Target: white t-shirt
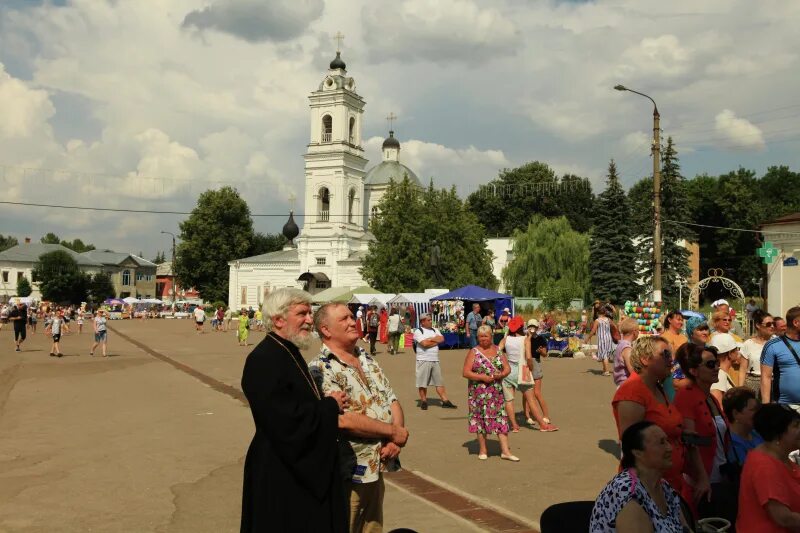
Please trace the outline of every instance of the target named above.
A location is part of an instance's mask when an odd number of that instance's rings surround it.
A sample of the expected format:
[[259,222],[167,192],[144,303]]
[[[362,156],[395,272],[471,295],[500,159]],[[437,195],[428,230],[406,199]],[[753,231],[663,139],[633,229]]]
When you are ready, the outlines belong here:
[[194,314],[196,322],[204,322],[205,320],[205,313],[203,309],[199,307],[198,307],[194,309]]
[[103,316],[96,316],[94,319],[95,325],[96,323],[97,332],[105,332],[106,330],[106,323],[107,319]]
[[426,329],[421,327],[414,330],[414,340],[416,343],[416,361],[422,361],[439,362],[439,349],[438,344],[428,348],[424,348],[421,344],[421,341],[441,335],[438,329]]
[[61,328],[63,321],[64,320],[60,317],[56,316],[53,320],[51,324],[51,334],[54,335],[61,334]]
[[395,314],[388,317],[388,324],[387,324],[389,332],[398,332],[400,328],[400,314]]
[[505,350],[509,364],[518,364],[523,357],[524,359],[524,343],[527,337],[523,336],[514,336],[508,335],[505,340]]
[[760,376],[760,364],[761,354],[765,343],[759,343],[751,339],[747,339],[744,343],[739,353],[748,360],[748,373]]
[[735,386],[727,372],[720,368],[718,371],[718,378],[717,382],[710,387],[713,390],[720,390],[723,394]]

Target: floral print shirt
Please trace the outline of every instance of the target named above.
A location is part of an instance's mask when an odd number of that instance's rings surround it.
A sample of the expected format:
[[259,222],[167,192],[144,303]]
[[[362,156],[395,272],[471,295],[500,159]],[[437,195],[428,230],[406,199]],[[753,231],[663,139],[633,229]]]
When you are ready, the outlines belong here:
[[[324,394],[336,391],[345,392],[350,398],[350,404],[346,411],[360,413],[385,423],[392,423],[391,404],[397,399],[383,371],[374,359],[361,347],[357,347],[354,353],[359,359],[366,383],[356,368],[346,365],[323,344],[319,355],[309,362],[310,373]],[[344,439],[340,439],[339,446],[342,465],[345,477],[355,483],[368,483],[378,481],[382,467],[380,453],[382,443],[380,438],[362,438],[349,435]]]

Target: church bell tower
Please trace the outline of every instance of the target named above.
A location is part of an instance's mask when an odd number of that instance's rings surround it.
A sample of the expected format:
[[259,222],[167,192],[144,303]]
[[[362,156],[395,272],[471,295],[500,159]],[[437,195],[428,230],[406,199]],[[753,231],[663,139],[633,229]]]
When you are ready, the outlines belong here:
[[[364,226],[362,218],[364,195],[364,170],[367,163],[362,146],[362,120],[365,101],[356,91],[355,80],[347,75],[346,65],[337,49],[336,56],[331,62],[327,73],[317,88],[309,95],[310,117],[310,139],[305,156],[305,192],[304,207],[305,217],[301,234],[297,241],[302,272],[320,272],[326,274],[336,287],[336,263],[363,248]],[[342,35],[337,33],[337,40],[341,41]]]

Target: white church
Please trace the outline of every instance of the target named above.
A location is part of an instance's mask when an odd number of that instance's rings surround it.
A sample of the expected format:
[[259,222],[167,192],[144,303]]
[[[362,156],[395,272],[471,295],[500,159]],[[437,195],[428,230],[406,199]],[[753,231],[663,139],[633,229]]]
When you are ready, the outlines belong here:
[[338,51],[318,89],[309,95],[310,119],[310,140],[305,156],[305,177],[304,220],[302,230],[297,227],[292,214],[282,232],[291,242],[282,250],[229,262],[229,306],[234,309],[249,306],[260,306],[266,293],[275,288],[286,287],[299,287],[314,293],[330,287],[350,286],[354,288],[366,284],[359,272],[362,259],[367,255],[368,243],[375,238],[368,230],[369,219],[377,212],[377,206],[388,187],[390,180],[400,181],[407,175],[411,182],[422,187],[415,173],[400,162],[400,144],[391,130],[382,147],[382,161],[368,170],[362,146],[362,129],[365,100],[357,93],[354,79],[348,76],[345,64]]

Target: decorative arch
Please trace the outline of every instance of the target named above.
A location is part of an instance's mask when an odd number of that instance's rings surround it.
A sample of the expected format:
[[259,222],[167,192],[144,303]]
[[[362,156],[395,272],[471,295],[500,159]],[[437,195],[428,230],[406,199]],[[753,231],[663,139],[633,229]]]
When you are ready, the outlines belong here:
[[318,203],[317,214],[317,220],[321,222],[327,222],[330,218],[330,190],[324,186],[319,189],[317,196]]
[[690,310],[697,310],[699,306],[699,299],[701,292],[714,283],[720,283],[722,287],[728,291],[731,296],[739,301],[738,311],[737,316],[743,321],[747,319],[744,311],[745,305],[745,296],[741,287],[734,281],[724,276],[724,270],[720,268],[713,268],[708,270],[708,276],[700,281],[692,287],[688,305]]
[[322,116],[322,134],[321,138],[323,143],[332,142],[332,117],[329,113]]

